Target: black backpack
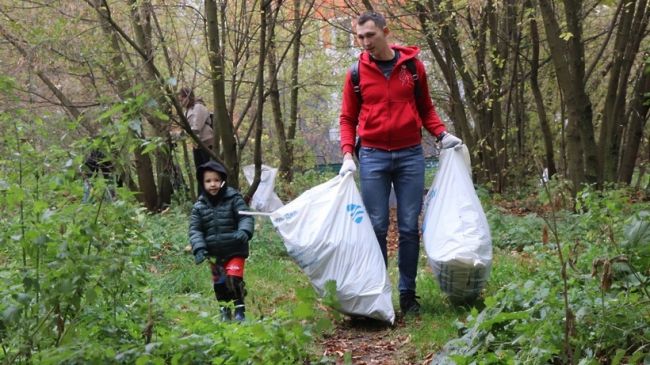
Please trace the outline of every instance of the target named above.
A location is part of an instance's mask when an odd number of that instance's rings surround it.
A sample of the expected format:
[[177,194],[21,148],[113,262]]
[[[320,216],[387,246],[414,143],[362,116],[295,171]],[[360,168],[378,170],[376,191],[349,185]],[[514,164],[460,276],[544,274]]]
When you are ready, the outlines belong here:
[[214,113],[212,112],[209,113],[209,117],[206,121],[206,124],[211,128],[213,128],[213,125]]
[[[352,64],[349,71],[351,75],[351,80],[353,84],[353,89],[358,98],[360,103],[362,103],[362,99],[360,83],[359,60]],[[419,77],[418,76],[414,58],[410,58],[404,63],[411,74],[414,81],[414,92],[416,100],[420,97]],[[361,141],[358,135],[355,144],[354,151],[357,158],[359,158],[359,152],[361,145]]]
[[[354,91],[357,95],[360,102],[362,102],[362,99],[360,83],[359,60],[352,64],[349,70],[354,89]],[[417,100],[420,96],[419,78],[418,76],[414,58],[411,58],[404,63],[412,76],[414,81],[414,91],[415,97]]]

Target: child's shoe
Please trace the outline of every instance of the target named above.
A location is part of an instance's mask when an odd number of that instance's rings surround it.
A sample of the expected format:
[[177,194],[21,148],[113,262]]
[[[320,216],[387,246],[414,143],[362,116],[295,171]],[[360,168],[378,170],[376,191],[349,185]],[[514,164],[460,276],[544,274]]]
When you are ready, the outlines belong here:
[[222,307],[220,308],[221,316],[221,321],[226,322],[228,322],[232,320],[232,313],[230,308],[228,307]]
[[234,320],[240,322],[241,322],[245,320],[245,304],[235,305]]

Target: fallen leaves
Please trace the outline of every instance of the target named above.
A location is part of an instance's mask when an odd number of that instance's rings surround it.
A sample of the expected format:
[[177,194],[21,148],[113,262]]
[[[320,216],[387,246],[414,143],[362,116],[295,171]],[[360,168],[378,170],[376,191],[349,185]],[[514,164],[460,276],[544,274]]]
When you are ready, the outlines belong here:
[[329,357],[334,358],[336,364],[344,364],[346,357],[352,360],[353,364],[367,365],[372,364],[410,364],[410,362],[399,358],[399,351],[409,344],[411,340],[410,335],[403,335],[392,338],[390,327],[380,331],[365,328],[345,327],[339,326],[332,335],[324,340],[323,345],[325,348],[323,355]]
[[353,364],[367,365],[374,364],[400,365],[407,364],[416,364],[404,358],[404,350],[411,342],[411,335],[395,335],[393,329],[380,322],[368,319],[350,319],[338,324],[333,333],[325,337],[321,344],[325,348],[323,355],[334,359],[337,364],[344,364],[346,359],[351,360]]

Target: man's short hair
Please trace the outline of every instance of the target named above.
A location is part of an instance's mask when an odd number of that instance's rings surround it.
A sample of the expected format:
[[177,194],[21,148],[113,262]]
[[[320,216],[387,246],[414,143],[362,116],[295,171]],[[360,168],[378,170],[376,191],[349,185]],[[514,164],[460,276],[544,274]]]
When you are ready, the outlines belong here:
[[386,21],[383,15],[377,12],[373,11],[366,11],[359,16],[357,20],[357,25],[362,25],[368,21],[373,21],[376,26],[382,29],[387,26],[386,25]]

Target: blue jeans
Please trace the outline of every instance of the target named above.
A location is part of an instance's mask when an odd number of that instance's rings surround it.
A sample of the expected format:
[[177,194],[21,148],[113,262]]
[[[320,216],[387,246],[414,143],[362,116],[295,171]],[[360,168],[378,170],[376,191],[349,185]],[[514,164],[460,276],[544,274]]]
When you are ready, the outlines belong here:
[[399,238],[398,259],[398,266],[400,275],[398,288],[401,293],[408,291],[415,291],[417,270],[419,255],[419,225],[418,221],[422,206],[424,186],[424,159],[422,146],[419,145],[395,151],[388,151],[366,147],[361,147],[359,158],[361,186],[361,192],[364,204],[368,213],[386,264],[387,264],[387,236],[389,224],[389,198],[392,182],[397,200],[397,211]]

